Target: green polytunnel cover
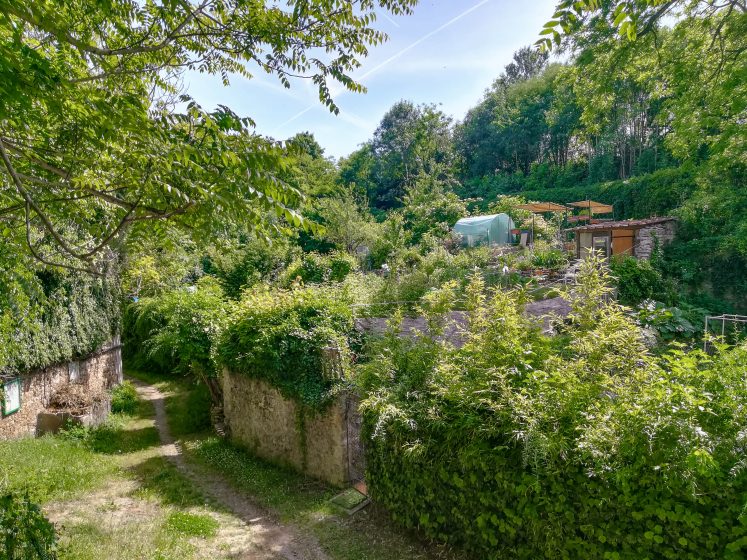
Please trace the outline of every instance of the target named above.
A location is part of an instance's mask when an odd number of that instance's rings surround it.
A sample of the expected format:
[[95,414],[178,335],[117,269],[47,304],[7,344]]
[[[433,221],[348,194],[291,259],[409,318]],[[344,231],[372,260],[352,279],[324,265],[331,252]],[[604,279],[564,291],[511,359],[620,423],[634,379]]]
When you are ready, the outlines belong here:
[[453,229],[454,232],[461,235],[463,244],[469,246],[473,246],[483,244],[509,244],[513,242],[513,238],[511,231],[514,227],[514,223],[508,215],[504,213],[469,217],[458,220]]

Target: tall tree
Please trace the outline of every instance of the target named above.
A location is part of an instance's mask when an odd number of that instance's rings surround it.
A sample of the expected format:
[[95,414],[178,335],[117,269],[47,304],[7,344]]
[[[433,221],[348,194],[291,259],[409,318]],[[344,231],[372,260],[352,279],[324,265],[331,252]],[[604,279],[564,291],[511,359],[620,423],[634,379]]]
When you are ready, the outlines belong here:
[[399,101],[384,116],[375,133],[370,145],[374,160],[372,172],[375,192],[369,194],[370,201],[374,206],[385,209],[399,206],[407,186],[413,184],[420,175],[434,175],[441,180],[450,180],[454,158],[451,130],[451,119],[433,105],[416,106],[408,101]]

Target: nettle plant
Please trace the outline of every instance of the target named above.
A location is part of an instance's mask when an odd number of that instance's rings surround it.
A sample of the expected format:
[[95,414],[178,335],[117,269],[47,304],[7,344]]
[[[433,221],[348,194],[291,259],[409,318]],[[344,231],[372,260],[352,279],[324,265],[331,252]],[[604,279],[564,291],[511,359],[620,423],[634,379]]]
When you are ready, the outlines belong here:
[[521,293],[500,291],[486,296],[480,278],[473,278],[466,295],[467,323],[460,348],[439,336],[438,320],[444,305],[429,319],[437,328],[415,340],[398,337],[394,331],[370,349],[368,362],[361,366],[365,436],[368,442],[368,483],[373,494],[403,525],[420,528],[429,536],[462,545],[486,558],[742,558],[747,536],[742,520],[747,479],[744,472],[747,347],[735,348],[712,357],[698,351],[673,350],[657,358],[646,351],[638,327],[615,302],[608,302],[609,278],[599,262],[591,260],[582,265],[578,285],[567,296],[573,309],[565,332],[551,341],[522,312]]

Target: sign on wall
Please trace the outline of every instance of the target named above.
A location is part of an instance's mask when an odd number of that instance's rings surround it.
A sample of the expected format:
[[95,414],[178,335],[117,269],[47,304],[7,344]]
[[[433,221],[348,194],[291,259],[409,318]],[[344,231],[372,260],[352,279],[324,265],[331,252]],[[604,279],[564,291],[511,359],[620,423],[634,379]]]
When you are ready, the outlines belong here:
[[16,378],[5,381],[2,385],[2,393],[3,397],[2,402],[2,415],[7,416],[16,412],[21,408],[21,385],[20,378]]

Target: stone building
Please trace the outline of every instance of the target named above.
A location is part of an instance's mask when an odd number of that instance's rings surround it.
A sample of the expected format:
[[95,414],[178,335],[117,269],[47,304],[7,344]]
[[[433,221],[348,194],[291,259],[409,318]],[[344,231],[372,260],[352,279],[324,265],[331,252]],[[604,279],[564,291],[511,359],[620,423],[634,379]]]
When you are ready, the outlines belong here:
[[3,391],[2,411],[0,415],[0,440],[38,434],[45,431],[42,425],[52,398],[56,391],[71,383],[85,386],[85,391],[92,394],[105,392],[122,382],[121,344],[118,336],[90,356],[65,363],[54,365],[38,370],[0,378],[0,386]]
[[582,258],[594,251],[606,258],[616,255],[629,255],[639,259],[649,259],[657,243],[662,247],[671,242],[675,236],[676,226],[676,218],[670,217],[657,217],[644,219],[599,222],[577,227],[567,230],[575,233],[575,248],[577,258]]

